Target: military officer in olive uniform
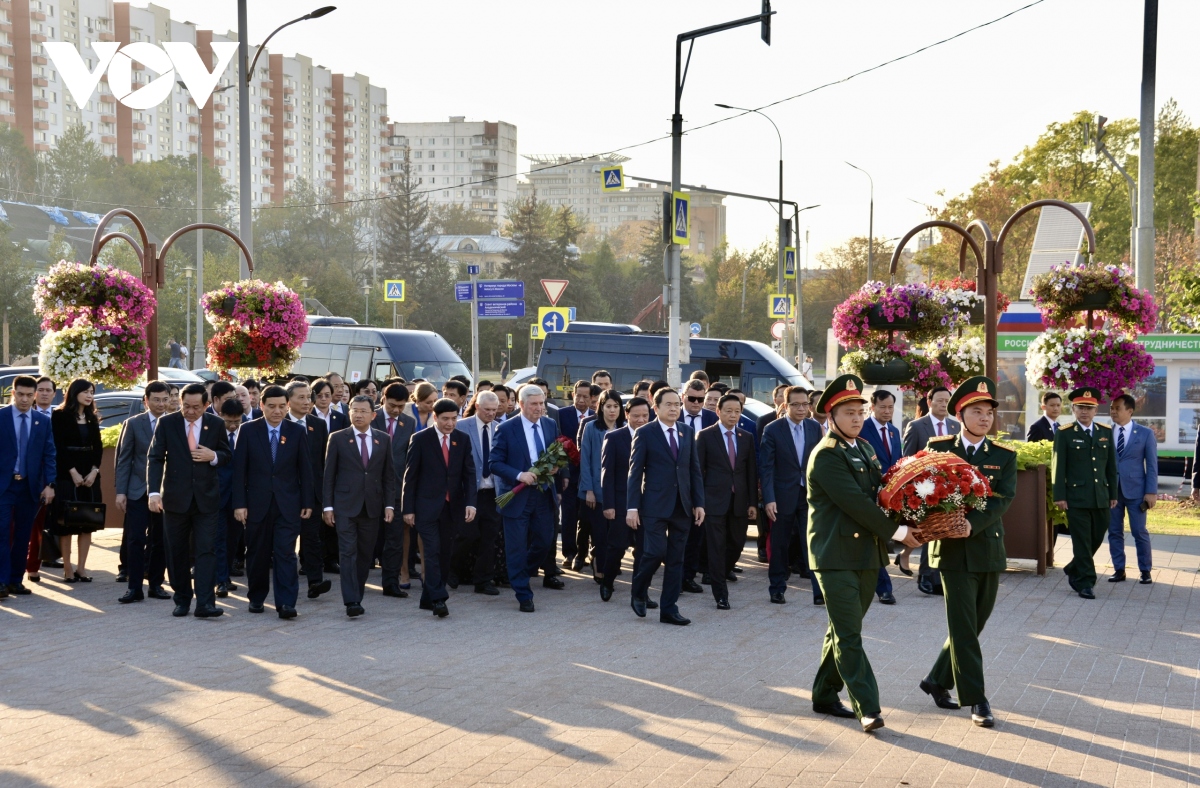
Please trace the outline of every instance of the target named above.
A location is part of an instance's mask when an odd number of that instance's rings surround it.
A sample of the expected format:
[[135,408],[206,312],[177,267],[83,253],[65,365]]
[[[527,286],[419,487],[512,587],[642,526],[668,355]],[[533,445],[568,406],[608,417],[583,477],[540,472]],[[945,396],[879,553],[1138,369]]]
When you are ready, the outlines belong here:
[[[828,414],[829,433],[811,454],[807,469],[809,514],[807,535],[811,565],[824,596],[829,623],[812,692],[814,712],[847,718],[858,718],[865,732],[884,727],[877,683],[862,644],[862,620],[873,598],[879,569],[887,559],[887,543],[890,538],[915,548],[920,542],[907,526],[896,526],[876,503],[882,476],[880,464],[867,440],[858,437],[863,425],[866,400],[862,393],[862,381],[854,375],[842,375],[826,387],[817,404],[818,411]],[[853,708],[846,708],[837,695],[845,685]]]
[[[988,480],[991,490],[985,509],[969,511],[966,516],[972,530],[968,538],[939,540],[930,544],[930,566],[941,570],[949,636],[929,673],[919,686],[943,709],[958,709],[961,705],[971,705],[973,722],[980,727],[993,727],[994,720],[986,694],[979,637],[994,607],[1000,575],[1007,568],[1002,517],[1015,496],[1017,473],[1016,453],[1011,449],[992,443],[988,438],[998,405],[995,382],[984,376],[971,377],[956,389],[948,406],[963,425],[960,434],[929,439],[928,451],[951,453],[969,462]],[[958,701],[951,698],[949,690],[957,687]]]
[[1116,456],[1111,427],[1093,421],[1099,401],[1099,390],[1085,387],[1073,390],[1068,395],[1077,422],[1060,428],[1054,440],[1052,472],[1054,502],[1067,511],[1068,529],[1072,541],[1073,559],[1064,568],[1070,587],[1085,599],[1095,599],[1093,588],[1097,578],[1093,555],[1103,544],[1110,519],[1110,510],[1117,505],[1118,475]]

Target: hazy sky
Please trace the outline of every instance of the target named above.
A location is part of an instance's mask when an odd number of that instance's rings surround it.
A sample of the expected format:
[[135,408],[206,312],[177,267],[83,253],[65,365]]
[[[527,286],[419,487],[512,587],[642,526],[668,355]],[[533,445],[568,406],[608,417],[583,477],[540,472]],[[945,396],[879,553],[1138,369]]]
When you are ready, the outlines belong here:
[[[1046,0],[1003,21],[885,68],[767,110],[783,134],[786,198],[822,206],[802,216],[801,226],[811,228],[812,254],[868,230],[868,178],[842,163],[848,159],[874,176],[876,238],[895,238],[927,216],[919,202],[937,203],[937,190],[956,195],[978,180],[992,160],[1008,161],[1050,124],[1084,108],[1113,118],[1137,117],[1141,74],[1142,0]],[[519,153],[593,153],[623,148],[669,133],[675,34],[757,13],[759,0],[482,1],[334,0],[340,8],[323,19],[290,27],[272,41],[272,52],[301,53],[336,71],[363,73],[387,89],[392,120],[429,121],[460,114],[471,120],[502,120],[517,124]],[[762,44],[757,26],[717,34],[697,42],[683,98],[685,128],[729,115],[713,103],[758,107],[891,59],[1019,8],[1031,0],[775,0],[772,46]],[[770,196],[777,192],[778,142],[768,121],[749,115],[684,136],[683,182]],[[1200,1],[1160,0],[1157,105],[1173,96],[1194,122],[1200,119],[1200,72],[1195,55],[1200,26]],[[775,235],[775,214],[768,205],[728,198],[728,235],[733,246],[749,247]],[[177,17],[222,32],[236,27],[236,1],[157,0]],[[253,0],[249,19],[252,42],[320,0]],[[650,177],[670,177],[670,142],[665,140],[628,150],[627,172]]]

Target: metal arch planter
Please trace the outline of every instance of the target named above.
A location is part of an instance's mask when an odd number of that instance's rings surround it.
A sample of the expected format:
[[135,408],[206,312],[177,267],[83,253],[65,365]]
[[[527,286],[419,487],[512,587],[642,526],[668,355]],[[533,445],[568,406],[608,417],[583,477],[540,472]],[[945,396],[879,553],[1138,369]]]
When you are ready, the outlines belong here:
[[865,385],[897,385],[909,383],[913,380],[914,367],[902,357],[896,357],[885,363],[868,362],[862,366],[862,379]]
[[1112,294],[1109,290],[1096,293],[1091,293],[1084,295],[1079,303],[1070,308],[1076,311],[1107,310],[1111,304]]
[[915,322],[911,317],[897,318],[889,320],[883,311],[880,305],[876,304],[871,307],[867,314],[869,328],[876,330],[901,331],[905,331],[915,329]]
[[986,307],[986,303],[978,303],[970,308],[968,312],[968,317],[970,325],[974,326],[983,325],[987,316],[985,315]]

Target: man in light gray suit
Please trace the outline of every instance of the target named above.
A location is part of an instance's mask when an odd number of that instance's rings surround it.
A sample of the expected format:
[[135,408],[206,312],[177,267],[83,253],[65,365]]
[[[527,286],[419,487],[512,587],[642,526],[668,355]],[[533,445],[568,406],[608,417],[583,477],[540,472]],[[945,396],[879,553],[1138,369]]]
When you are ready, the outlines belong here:
[[452,567],[459,579],[473,584],[476,593],[492,596],[500,594],[493,581],[496,574],[496,544],[501,530],[501,518],[495,502],[496,495],[495,482],[491,475],[490,466],[491,446],[499,425],[496,420],[500,402],[497,395],[490,391],[479,392],[475,403],[476,415],[460,420],[456,429],[469,435],[475,469],[477,494],[476,515],[472,521],[461,525],[460,540],[456,548]]
[[149,511],[146,479],[147,456],[158,420],[166,413],[171,391],[166,383],[155,380],[146,385],[144,400],[146,411],[123,422],[118,442],[114,482],[116,507],[125,513],[123,535],[126,546],[126,572],[128,576],[128,590],[117,600],[123,604],[144,601],[143,578],[149,577],[149,595],[156,599],[170,599],[171,595],[162,588],[165,571],[165,554],[163,540],[163,514]]
[[1109,530],[1109,545],[1114,571],[1108,582],[1121,582],[1125,580],[1124,518],[1128,511],[1130,530],[1134,538],[1141,584],[1151,584],[1152,557],[1151,544],[1146,525],[1146,511],[1156,505],[1158,478],[1157,438],[1151,429],[1131,422],[1137,402],[1130,394],[1122,394],[1114,399],[1110,407],[1113,424],[1113,438],[1118,467],[1118,491],[1117,506],[1112,509]]
[[[399,382],[390,384],[384,389],[383,404],[376,412],[371,425],[374,429],[386,432],[391,440],[392,467],[396,478],[396,494],[400,496],[407,453],[411,437],[416,430],[416,420],[404,412],[409,396],[409,389]],[[403,523],[402,518],[397,517],[383,525],[381,536],[381,550],[376,550],[381,559],[383,595],[401,598],[408,597],[407,592],[400,588],[400,575],[402,564],[407,555],[411,529]]]
[[[929,439],[959,433],[962,425],[947,413],[951,394],[949,389],[939,385],[930,391],[927,398],[930,411],[926,416],[913,420],[906,426],[903,437],[903,456],[911,456],[926,448]],[[930,567],[928,563],[929,550],[927,546],[922,549],[922,554],[918,575],[918,589],[924,593],[934,595],[942,595],[940,572]]]
[[391,441],[387,433],[370,427],[374,414],[373,404],[369,396],[357,395],[348,404],[352,427],[332,433],[328,441],[323,483],[324,523],[335,528],[338,537],[341,590],[348,617],[363,615],[362,601],[378,534],[380,516],[386,524],[393,521],[397,492],[396,477],[392,465]]

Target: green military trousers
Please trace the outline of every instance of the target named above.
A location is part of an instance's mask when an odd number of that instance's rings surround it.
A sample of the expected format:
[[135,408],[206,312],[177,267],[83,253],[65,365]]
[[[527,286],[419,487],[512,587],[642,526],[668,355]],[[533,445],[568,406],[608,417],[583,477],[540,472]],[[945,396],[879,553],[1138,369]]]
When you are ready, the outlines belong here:
[[948,638],[929,673],[929,679],[947,690],[957,687],[959,703],[965,706],[974,705],[987,701],[979,636],[992,612],[997,594],[999,573],[958,571],[942,569],[942,575],[948,630]]
[[812,698],[814,704],[835,703],[842,686],[846,687],[853,710],[858,717],[877,715],[881,711],[877,682],[865,652],[861,635],[863,618],[871,603],[878,578],[878,569],[864,570],[827,570],[815,572],[824,597],[829,624],[823,643],[821,661],[814,680]]
[[1064,571],[1078,589],[1093,588],[1097,579],[1093,554],[1103,545],[1108,532],[1111,515],[1111,509],[1079,508],[1072,506],[1067,509],[1068,527],[1073,549],[1073,559],[1064,567]]

